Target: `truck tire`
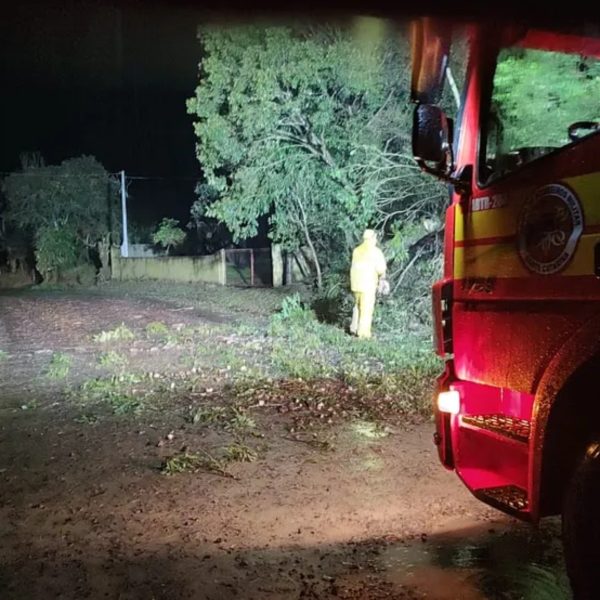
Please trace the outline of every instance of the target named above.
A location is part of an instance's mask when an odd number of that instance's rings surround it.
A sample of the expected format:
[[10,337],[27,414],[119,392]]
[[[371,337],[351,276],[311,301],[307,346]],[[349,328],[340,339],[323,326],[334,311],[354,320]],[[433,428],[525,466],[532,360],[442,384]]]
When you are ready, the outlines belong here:
[[600,598],[600,442],[589,445],[583,458],[576,468],[566,492],[562,516],[563,542],[566,567],[573,591],[573,600],[596,600]]

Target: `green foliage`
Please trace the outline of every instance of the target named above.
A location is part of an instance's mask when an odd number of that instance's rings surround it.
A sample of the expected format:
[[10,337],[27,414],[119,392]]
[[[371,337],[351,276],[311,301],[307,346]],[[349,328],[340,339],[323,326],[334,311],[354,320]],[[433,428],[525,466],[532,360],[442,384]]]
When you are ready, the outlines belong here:
[[166,460],[161,468],[161,472],[166,475],[171,475],[198,471],[203,465],[203,458],[197,454],[185,452],[170,457]]
[[600,61],[584,58],[578,55],[518,48],[503,51],[498,62],[494,83],[493,104],[502,124],[502,146],[505,151],[525,147],[560,147],[569,142],[567,130],[570,125],[578,121],[600,121],[600,111],[596,99],[600,94]]
[[240,409],[234,408],[233,413],[231,417],[226,425],[226,429],[239,432],[249,430],[256,428],[256,422],[246,413]]
[[59,352],[53,354],[45,375],[52,379],[63,379],[67,377],[71,366],[71,358],[69,355]]
[[168,254],[171,249],[182,244],[185,239],[186,235],[185,231],[178,226],[179,222],[175,219],[167,218],[163,218],[152,238],[153,242],[165,248]]
[[86,381],[80,388],[80,400],[86,404],[90,402],[102,402],[108,404],[115,415],[139,414],[144,406],[142,401],[133,394],[129,387],[139,380],[134,375],[121,375],[108,378],[98,378]]
[[191,410],[187,419],[191,423],[195,425],[198,424],[212,424],[222,421],[225,410],[223,407],[218,406],[210,407],[204,406]]
[[181,452],[167,459],[162,465],[161,472],[166,475],[171,475],[185,473],[194,473],[202,470],[218,474],[227,477],[231,477],[226,468],[226,461],[221,459],[217,459],[207,452],[202,451],[198,453]]
[[117,185],[115,180],[94,157],[84,156],[66,160],[57,166],[45,166],[42,161],[26,161],[21,171],[13,173],[2,181],[2,190],[7,202],[5,213],[6,220],[12,227],[33,234],[40,271],[49,272],[71,266],[86,259],[83,249],[94,246],[111,232],[117,230]]
[[369,223],[384,227],[405,209],[404,220],[438,209],[446,200],[432,180],[421,176],[410,154],[410,126],[408,46],[391,24],[375,19],[357,19],[355,28],[259,26],[203,27],[200,33],[203,50],[200,79],[195,97],[188,101],[188,111],[196,117],[197,155],[207,179],[192,214],[213,217],[227,225],[236,240],[255,236],[261,218],[268,216],[271,237],[290,250],[306,244],[324,270],[342,270],[348,267],[349,250]]
[[102,354],[99,359],[99,364],[104,367],[113,368],[122,368],[127,364],[127,360],[125,356],[113,350],[107,352]]
[[85,413],[77,417],[73,420],[77,423],[87,425],[93,425],[97,424],[99,420],[98,416],[92,413]]
[[0,350],[0,363],[8,359],[9,353],[3,350]]
[[377,307],[375,314],[378,319],[375,324],[377,338],[366,340],[358,340],[344,333],[339,327],[317,321],[315,313],[295,295],[284,302],[282,310],[271,318],[271,358],[274,368],[283,376],[307,380],[334,377],[365,390],[376,389],[383,393],[391,393],[402,398],[402,409],[408,411],[429,412],[431,379],[440,371],[441,365],[432,352],[429,326],[415,321],[414,314],[398,305],[383,304]]
[[60,229],[44,226],[38,230],[36,237],[36,261],[38,269],[48,277],[53,273],[58,277],[58,273],[63,270],[73,267],[80,261],[83,248],[82,243],[78,240],[76,232],[71,228],[66,226]]
[[299,294],[296,293],[284,299],[281,305],[281,309],[271,319],[271,332],[275,335],[281,334],[286,335],[289,331],[290,324],[295,328],[306,328],[308,331],[316,325],[315,314],[302,300]]
[[135,339],[135,334],[123,323],[112,330],[103,331],[93,336],[93,341],[97,343],[107,343],[123,341],[127,341]]
[[22,227],[30,227],[36,230],[43,227],[60,227],[75,221],[80,233],[86,236],[105,232],[108,224],[108,200],[115,191],[110,176],[94,157],[81,157],[66,160],[58,166],[31,166],[10,175],[3,181],[2,189],[8,201],[7,219]]
[[161,322],[150,322],[146,327],[146,332],[148,336],[152,337],[163,338],[168,336],[170,332],[168,326]]
[[231,462],[254,462],[257,458],[257,454],[255,450],[245,444],[239,442],[235,442],[226,447],[225,452],[225,459]]

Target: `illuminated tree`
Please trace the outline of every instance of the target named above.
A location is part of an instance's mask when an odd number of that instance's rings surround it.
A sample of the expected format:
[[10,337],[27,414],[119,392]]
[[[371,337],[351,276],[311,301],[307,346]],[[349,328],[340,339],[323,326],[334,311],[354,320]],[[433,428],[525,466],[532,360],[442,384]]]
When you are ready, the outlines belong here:
[[167,218],[163,218],[157,229],[153,234],[152,238],[154,243],[164,247],[168,255],[174,247],[181,245],[185,239],[186,235],[185,231],[178,226],[179,222],[175,219]]
[[268,215],[271,238],[290,250],[305,245],[312,254],[319,286],[324,268],[347,267],[349,251],[367,225],[389,229],[393,219],[418,219],[438,208],[446,200],[434,182],[420,174],[410,155],[410,128],[412,108],[408,102],[409,85],[408,50],[400,32],[380,20],[359,20],[354,28],[257,26],[205,27],[199,31],[204,57],[200,66],[200,81],[195,97],[188,100],[188,111],[194,115],[198,157],[207,181],[198,200],[201,213],[225,223],[237,241],[257,235],[259,220]]
[[6,177],[2,183],[2,191],[6,199],[5,219],[13,228],[25,232],[33,238],[38,262],[41,270],[56,273],[61,270],[89,260],[89,250],[99,251],[103,266],[108,264],[108,240],[110,233],[115,231],[118,226],[117,216],[118,188],[115,180],[94,157],[86,156],[69,159],[56,166],[46,166],[39,157],[23,157],[23,169]]

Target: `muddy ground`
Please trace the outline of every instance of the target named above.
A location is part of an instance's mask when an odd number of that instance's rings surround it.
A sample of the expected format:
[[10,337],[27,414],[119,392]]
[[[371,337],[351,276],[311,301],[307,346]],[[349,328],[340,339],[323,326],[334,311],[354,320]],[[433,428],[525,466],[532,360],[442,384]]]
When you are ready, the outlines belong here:
[[[432,424],[415,418],[391,419],[387,427],[349,418],[334,422],[317,434],[296,431],[287,400],[303,382],[275,382],[255,388],[222,388],[232,365],[217,365],[218,348],[236,342],[221,326],[245,318],[242,311],[165,302],[108,288],[93,292],[13,292],[0,294],[0,519],[0,598],[5,599],[222,599],[331,598],[464,600],[489,598],[538,600],[567,598],[555,521],[533,531],[474,500],[454,475],[439,466],[432,441]],[[139,410],[124,410],[131,405],[114,395],[110,406],[81,391],[87,382],[108,374],[98,358],[115,349],[128,358],[118,374],[145,373],[140,387],[159,386],[164,396]],[[204,326],[199,339],[157,341],[145,334],[148,323],[159,322],[175,331]],[[122,322],[135,334],[135,339],[103,347],[92,336],[113,329]],[[194,469],[169,475],[164,471],[170,457],[195,456]],[[68,375],[50,376],[50,366],[57,353],[69,355]],[[235,446],[252,452],[225,463],[221,451]],[[220,402],[226,410],[243,406],[244,421],[218,411]],[[185,360],[191,344],[205,349],[191,362]],[[198,360],[212,364],[205,371]]]

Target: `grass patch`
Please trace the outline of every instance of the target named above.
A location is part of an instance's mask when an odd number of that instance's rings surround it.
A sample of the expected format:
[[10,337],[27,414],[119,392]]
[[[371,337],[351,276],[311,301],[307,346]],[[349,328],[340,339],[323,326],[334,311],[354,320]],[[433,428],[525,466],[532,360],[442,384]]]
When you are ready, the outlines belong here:
[[137,398],[131,395],[125,394],[115,395],[109,399],[109,403],[115,415],[123,415],[140,414],[143,409],[143,403]]
[[237,407],[217,406],[202,406],[200,407],[191,407],[185,419],[189,423],[196,425],[216,425],[221,427],[227,431],[237,433],[243,433],[256,429],[256,421],[248,415],[241,409]]
[[103,367],[110,368],[122,368],[126,366],[127,362],[127,358],[122,354],[113,350],[107,352],[102,354],[99,359],[99,365]]
[[171,302],[183,308],[195,308],[224,314],[237,313],[244,315],[267,316],[276,311],[282,301],[290,292],[284,288],[237,288],[225,287],[220,285],[196,283],[191,284],[161,281],[146,281],[126,282],[110,281],[103,284],[98,291],[112,293],[121,297],[125,295],[141,298],[148,298],[164,302],[166,298]]
[[127,374],[128,375],[114,376],[107,378],[98,378],[86,381],[80,388],[80,401],[86,404],[93,402],[105,403],[110,406],[114,415],[123,415],[138,414],[144,409],[144,403],[141,398],[135,395],[134,390],[130,387],[140,381],[135,375]]
[[66,354],[58,352],[53,354],[46,371],[46,376],[51,379],[62,379],[66,378],[70,370],[71,364],[71,357]]
[[418,333],[408,334],[402,331],[382,334],[380,338],[364,340],[348,335],[339,327],[319,322],[311,309],[296,296],[286,299],[280,312],[271,318],[269,331],[272,367],[279,376],[308,380],[335,378],[371,394],[375,389],[378,394],[400,394],[403,399],[403,409],[429,413],[431,383],[442,368],[442,364],[433,353],[428,335],[421,328]]
[[[216,383],[225,381],[249,389],[270,380],[289,379],[315,382],[326,379],[338,380],[362,396],[361,415],[369,420],[368,404],[382,399],[399,412],[430,414],[430,399],[433,380],[443,366],[432,350],[430,325],[424,315],[427,311],[409,305],[402,297],[386,299],[376,304],[373,339],[358,339],[345,333],[351,302],[342,281],[333,302],[328,296],[320,304],[306,294],[289,295],[289,290],[239,289],[158,282],[113,282],[102,286],[102,291],[164,300],[168,292],[169,300],[187,309],[195,307],[212,314],[214,310],[245,313],[242,320],[235,314],[231,323],[217,322],[192,327],[170,328],[163,322],[155,321],[146,326],[146,336],[184,344],[185,350],[179,359],[181,365],[205,378],[214,376]],[[233,430],[247,428],[248,424],[236,423],[229,408],[225,411],[203,406],[185,414],[186,421],[198,424],[214,424]],[[105,342],[123,338],[132,339],[133,333],[122,326],[111,332],[103,332],[94,339]],[[329,323],[320,322],[313,307],[329,314]],[[429,278],[424,276],[422,284],[427,287]]]
[[161,468],[161,472],[166,475],[172,475],[182,473],[195,472],[201,469],[203,465],[203,459],[200,455],[186,452],[167,458]]
[[0,350],[0,362],[4,361],[4,360],[8,359],[9,353],[3,350]]
[[225,448],[225,455],[227,461],[234,462],[254,462],[258,456],[255,450],[240,442],[234,442]]
[[112,330],[103,331],[93,336],[93,341],[97,343],[108,343],[124,341],[130,341],[136,338],[135,337],[134,333],[123,323]]
[[226,469],[227,465],[226,461],[216,458],[207,452],[190,453],[186,451],[177,454],[166,459],[161,467],[161,471],[164,475],[171,476],[176,474],[189,473],[195,473],[200,471],[204,471],[231,478],[234,478]]
[[99,420],[98,416],[92,413],[86,413],[74,419],[76,423],[88,425],[95,425]]
[[149,337],[158,338],[165,338],[169,336],[170,331],[167,325],[161,322],[152,322],[147,325],[145,329],[146,333]]
[[204,407],[192,408],[186,419],[188,422],[195,425],[200,424],[204,425],[215,424],[221,421],[226,411],[225,407],[216,406],[212,407]]
[[256,423],[254,419],[253,419],[244,412],[237,408],[233,408],[233,414],[226,424],[226,429],[233,431],[241,432],[251,430],[256,428]]

